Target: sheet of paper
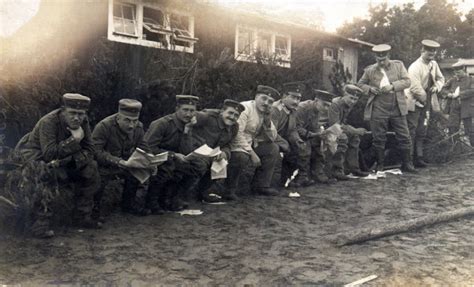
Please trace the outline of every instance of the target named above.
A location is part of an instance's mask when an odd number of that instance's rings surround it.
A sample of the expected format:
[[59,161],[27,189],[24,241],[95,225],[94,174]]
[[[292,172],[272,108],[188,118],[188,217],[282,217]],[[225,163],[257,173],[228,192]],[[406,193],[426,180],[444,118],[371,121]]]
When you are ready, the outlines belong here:
[[167,161],[168,159],[168,155],[169,155],[168,151],[155,155],[152,155],[151,159],[150,157],[150,163],[153,164],[161,164]]
[[460,87],[458,86],[455,90],[454,94],[453,92],[453,97],[456,98],[459,96],[460,92]]
[[144,183],[150,178],[151,174],[151,170],[147,168],[129,168],[128,171],[142,184]]
[[217,179],[222,179],[227,178],[227,168],[228,162],[226,159],[222,159],[219,161],[213,161],[211,167],[211,178],[212,180]]
[[203,214],[203,211],[199,210],[191,209],[187,209],[177,212],[178,213],[181,215],[199,215]]

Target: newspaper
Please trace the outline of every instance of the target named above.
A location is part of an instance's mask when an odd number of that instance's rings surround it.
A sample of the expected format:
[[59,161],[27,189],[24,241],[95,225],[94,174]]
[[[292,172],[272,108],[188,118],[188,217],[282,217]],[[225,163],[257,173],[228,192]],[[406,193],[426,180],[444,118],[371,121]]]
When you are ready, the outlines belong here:
[[142,184],[148,180],[152,173],[153,169],[162,164],[168,160],[168,152],[164,152],[156,155],[150,153],[146,153],[143,149],[137,148],[135,150],[126,162],[130,166],[134,166],[126,169]]
[[228,162],[226,159],[222,159],[218,161],[213,161],[211,167],[211,178],[212,180],[217,179],[223,179],[227,178],[227,168]]

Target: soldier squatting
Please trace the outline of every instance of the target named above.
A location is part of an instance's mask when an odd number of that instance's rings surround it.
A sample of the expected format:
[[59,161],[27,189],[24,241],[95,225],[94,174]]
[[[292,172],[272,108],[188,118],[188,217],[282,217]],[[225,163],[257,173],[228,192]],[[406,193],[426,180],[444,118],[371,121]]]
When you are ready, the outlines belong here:
[[[210,203],[237,199],[243,173],[250,165],[255,168],[251,183],[251,190],[255,195],[272,196],[282,193],[271,184],[276,168],[283,155],[280,186],[298,169],[298,176],[290,183],[291,187],[310,186],[316,182],[329,183],[349,179],[348,174],[363,177],[369,174],[359,168],[359,150],[360,138],[369,131],[351,126],[347,121],[347,116],[361,94],[369,95],[363,118],[369,122],[376,154],[376,171],[383,171],[384,165],[386,135],[389,128],[393,130],[401,152],[402,170],[406,172],[417,172],[415,168],[428,165],[423,156],[423,141],[426,134],[426,120],[438,111],[440,97],[448,98],[449,129],[451,134],[456,134],[462,121],[472,146],[474,139],[472,123],[474,93],[473,80],[458,69],[454,78],[446,83],[434,57],[439,44],[430,40],[423,40],[421,55],[407,70],[402,62],[389,59],[391,46],[384,44],[372,47],[376,63],[367,67],[358,83],[345,85],[342,97],[333,98],[330,93],[319,93],[314,99],[301,102],[304,85],[296,82],[284,84],[281,93],[272,87],[260,85],[256,89],[254,99],[242,102],[227,99],[221,104],[222,108],[197,110],[199,98],[191,95],[177,95],[175,112],[153,121],[147,131],[139,120],[142,103],[132,99],[121,99],[118,103],[118,112],[102,120],[91,130],[87,116],[91,100],[86,96],[70,93],[63,95],[63,105],[40,119],[32,131],[23,137],[16,149],[23,162],[42,161],[55,169],[59,181],[72,183],[77,197],[73,221],[76,226],[84,228],[100,228],[104,222],[101,212],[101,201],[106,183],[113,178],[122,178],[123,186],[122,210],[138,215],[161,214],[167,211],[179,211],[187,208],[192,200],[198,199]],[[152,176],[142,184],[129,171],[137,167],[127,160],[137,147],[154,155],[168,151],[168,158],[163,164],[148,167]],[[226,179],[211,179],[210,172],[213,161],[228,160]],[[219,147],[222,152],[215,157],[187,156],[205,143],[211,148]],[[332,150],[325,141],[332,133],[331,126],[337,126],[337,148]],[[37,237],[49,237],[55,235],[47,223],[44,228],[34,231]]]

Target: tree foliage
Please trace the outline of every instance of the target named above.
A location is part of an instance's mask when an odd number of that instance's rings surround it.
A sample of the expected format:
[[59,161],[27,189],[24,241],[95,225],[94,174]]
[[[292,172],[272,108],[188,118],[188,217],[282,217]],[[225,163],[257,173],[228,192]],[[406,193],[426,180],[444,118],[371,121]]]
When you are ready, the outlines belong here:
[[[419,56],[421,39],[432,39],[438,41],[441,45],[441,52],[438,56],[444,58],[474,58],[474,9],[464,16],[457,10],[456,5],[447,0],[427,0],[417,11],[412,3],[396,6],[389,8],[386,3],[370,7],[368,19],[356,19],[350,23],[345,23],[337,32],[346,37],[355,38],[376,44],[387,43],[392,46],[392,58],[401,60],[407,65],[414,61]],[[363,68],[374,61],[366,52],[361,57],[362,63],[359,67]]]

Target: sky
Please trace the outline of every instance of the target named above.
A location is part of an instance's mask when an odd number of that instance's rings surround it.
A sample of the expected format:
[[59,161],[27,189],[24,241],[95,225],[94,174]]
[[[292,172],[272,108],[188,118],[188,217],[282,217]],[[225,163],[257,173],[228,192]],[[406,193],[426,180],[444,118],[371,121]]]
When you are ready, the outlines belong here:
[[[333,32],[346,21],[349,22],[355,17],[363,18],[368,16],[367,13],[369,5],[377,5],[381,3],[387,2],[389,6],[398,5],[405,3],[414,3],[416,8],[420,7],[425,1],[423,0],[325,0],[295,0],[291,1],[287,0],[208,0],[208,2],[218,3],[224,5],[234,7],[239,7],[242,3],[262,5],[266,10],[277,12],[291,11],[296,18],[299,12],[307,16],[309,11],[319,12],[315,16],[323,19],[323,27],[326,31]],[[0,0],[0,37],[7,37],[13,34],[23,25],[37,13],[40,0]],[[465,13],[474,8],[474,0],[448,0],[458,4],[458,10]],[[61,0],[65,2],[71,0]]]

